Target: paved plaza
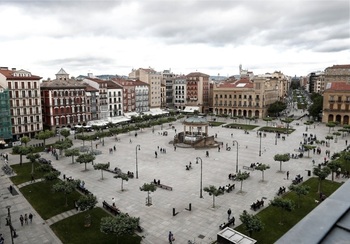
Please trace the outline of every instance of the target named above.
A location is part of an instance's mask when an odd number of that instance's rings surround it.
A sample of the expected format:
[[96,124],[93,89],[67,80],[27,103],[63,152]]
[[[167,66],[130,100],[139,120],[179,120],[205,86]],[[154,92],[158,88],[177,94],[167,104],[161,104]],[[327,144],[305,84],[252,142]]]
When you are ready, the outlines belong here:
[[[239,215],[245,210],[251,213],[250,206],[255,201],[264,197],[266,203],[274,198],[280,186],[288,187],[296,175],[301,174],[305,181],[308,177],[306,170],[312,170],[313,165],[312,160],[317,164],[323,162],[325,155],[325,150],[330,150],[331,154],[345,148],[345,140],[350,137],[339,137],[337,143],[331,140],[330,147],[321,146],[322,153],[318,155],[311,153],[309,158],[306,152],[303,158],[291,160],[282,164],[283,173],[279,172],[280,163],[273,160],[274,154],[296,153],[303,138],[303,133],[316,134],[318,139],[324,140],[330,129],[323,124],[310,125],[307,132],[302,120],[292,121],[291,126],[296,130],[284,140],[278,138],[276,146],[275,133],[268,133],[260,139],[257,135],[257,130],[262,126],[266,126],[266,122],[260,120],[256,123],[250,123],[260,126],[246,134],[242,130],[219,127],[209,127],[209,135],[217,135],[216,140],[224,144],[220,151],[216,148],[199,150],[177,147],[175,151],[171,142],[176,132],[183,131],[182,120],[172,124],[175,128],[166,126],[156,126],[153,134],[152,128],[142,129],[135,138],[134,133],[118,135],[119,141],[115,141],[114,137],[105,138],[105,143],[97,145],[97,149],[103,152],[97,156],[95,163],[110,163],[111,170],[118,166],[123,172],[132,171],[136,176],[136,149],[138,161],[138,179],[134,178],[124,182],[124,191],[121,191],[121,180],[113,178],[113,173],[104,172],[104,179],[101,181],[101,172],[93,169],[91,164],[87,165],[87,171],[84,170],[84,165],[71,163],[71,157],[62,157],[57,162],[51,154],[42,153],[42,157],[52,160],[53,166],[67,176],[85,181],[85,187],[98,197],[98,206],[102,206],[103,199],[112,204],[112,198],[116,198],[116,206],[123,212],[135,217],[140,217],[140,225],[144,228],[143,237],[143,243],[168,243],[167,238],[168,231],[172,231],[177,243],[186,243],[190,240],[200,243],[210,243],[215,240],[220,224],[227,221],[227,211],[230,207],[233,215],[236,219],[236,226],[240,224]],[[0,233],[5,235],[6,243],[10,243],[8,226],[5,226],[6,206],[11,204],[11,214],[13,218],[13,223],[19,236],[15,239],[15,243],[60,243],[45,222],[36,214],[32,225],[21,227],[18,219],[20,214],[28,212],[36,213],[21,194],[14,196],[10,195],[6,188],[11,184],[9,178],[1,172],[1,207],[0,211],[1,221]],[[238,141],[238,163],[239,169],[244,171],[242,167],[258,162],[271,165],[271,169],[265,170],[263,183],[261,171],[250,171],[250,177],[243,182],[243,192],[240,193],[240,182],[229,180],[227,174],[236,172],[236,163],[237,147],[232,145],[234,140]],[[212,184],[217,187],[232,184],[237,184],[232,192],[221,195],[215,198],[215,208],[213,208],[213,198],[203,191],[203,198],[200,197],[201,160],[203,173],[202,177],[203,188]],[[147,193],[139,190],[143,184],[151,182],[155,179],[165,185],[173,187],[172,191],[158,188],[155,192],[151,193],[152,205],[146,206]],[[19,162],[19,156],[10,155],[9,164],[15,164]],[[83,145],[80,140],[74,140],[74,147]],[[232,124],[232,120],[220,118],[219,121]],[[192,170],[186,170],[185,166],[191,162]],[[232,148],[229,152],[225,150],[226,143]],[[289,180],[286,179],[286,171],[290,171]],[[117,151],[108,152],[115,145]],[[168,131],[168,136],[162,136],[163,131]],[[179,213],[173,217],[173,208]],[[301,115],[303,111],[295,111],[295,114]],[[196,161],[197,157],[202,158],[197,165]],[[190,203],[192,207],[191,211],[187,210]],[[165,149],[166,153],[162,153],[159,149]],[[208,149],[210,157],[205,157]],[[158,157],[154,158],[157,150]],[[261,147],[261,156],[258,155]]]

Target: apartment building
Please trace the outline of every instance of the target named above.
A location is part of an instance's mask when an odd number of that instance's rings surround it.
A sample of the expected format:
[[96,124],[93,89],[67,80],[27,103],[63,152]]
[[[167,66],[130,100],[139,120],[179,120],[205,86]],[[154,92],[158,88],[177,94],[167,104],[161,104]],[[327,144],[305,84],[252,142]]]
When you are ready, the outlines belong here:
[[160,108],[161,106],[161,92],[162,74],[150,68],[146,69],[140,68],[136,70],[134,68],[129,75],[129,79],[138,80],[139,80],[148,84],[149,86],[149,104],[150,108]]
[[3,88],[0,84],[0,144],[6,144],[11,141],[12,141],[12,128],[11,119],[10,102],[9,89],[7,89]]
[[99,108],[98,110],[99,102],[99,90],[91,86],[86,83],[84,83],[85,87],[86,103],[87,104],[86,109],[87,121],[94,120],[98,120],[99,116]]
[[326,123],[331,122],[337,122],[342,125],[349,125],[350,107],[350,82],[342,82],[338,81],[336,82],[328,82],[325,90],[323,94],[323,107],[322,122]]
[[199,110],[199,112],[204,113],[210,112],[209,111],[209,75],[198,72],[193,72],[187,75],[186,76],[186,83],[187,87],[186,94],[186,105],[191,106],[198,106]]
[[133,82],[135,86],[135,111],[139,113],[143,113],[148,111],[150,110],[149,103],[149,85],[146,83],[139,80],[137,80]]
[[173,91],[173,103],[175,108],[178,109],[184,110],[186,105],[186,97],[187,91],[186,80],[186,76],[178,76],[174,78]]
[[108,100],[109,113],[109,117],[113,117],[122,116],[123,114],[123,95],[122,97],[123,92],[123,88],[119,85],[111,80],[107,80]]
[[91,119],[91,110],[86,100],[86,85],[81,82],[74,79],[70,79],[69,75],[62,67],[56,75],[56,79],[42,82],[40,86],[41,90],[42,115],[42,119],[45,130],[46,129],[56,130],[62,128],[72,128],[76,125],[85,123]]
[[162,85],[161,89],[164,89],[163,85],[164,87],[165,85],[165,94],[163,90],[162,92],[161,101],[162,99],[161,106],[163,108],[174,108],[174,97],[173,99],[174,92],[173,90],[174,86],[175,74],[172,73],[171,70],[164,70],[162,73]]
[[108,95],[107,90],[108,92],[107,84],[107,80],[103,80],[98,78],[95,78],[92,73],[89,73],[88,76],[83,79],[83,83],[86,83],[99,91],[98,96],[99,94],[98,115],[98,119],[106,119],[109,117],[110,113],[108,105]]
[[[122,86],[122,93],[123,97],[122,99],[123,105],[122,103],[123,109],[123,113],[135,112],[136,110],[136,105],[135,86],[135,82],[132,80],[128,80],[119,78],[115,78],[111,80],[119,85],[121,88]],[[144,108],[139,108],[142,109]]]
[[11,131],[13,140],[18,140],[24,136],[34,137],[37,132],[42,131],[43,127],[42,122],[41,104],[40,95],[40,83],[41,77],[34,75],[27,71],[22,69],[18,70],[16,68],[10,69],[6,67],[0,67],[0,86],[8,90],[9,94],[11,121],[12,126]]

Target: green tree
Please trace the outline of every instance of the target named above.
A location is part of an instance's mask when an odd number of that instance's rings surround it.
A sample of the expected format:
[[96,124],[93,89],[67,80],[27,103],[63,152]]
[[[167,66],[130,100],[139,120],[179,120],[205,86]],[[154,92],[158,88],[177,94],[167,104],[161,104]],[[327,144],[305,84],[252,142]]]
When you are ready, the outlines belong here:
[[100,163],[96,164],[93,166],[95,170],[101,170],[101,178],[103,181],[103,171],[108,169],[109,168],[109,164],[108,163],[104,164],[103,163]]
[[291,212],[294,208],[294,204],[292,200],[288,199],[281,198],[279,197],[275,197],[274,199],[270,201],[270,204],[275,207],[279,208],[281,210],[280,215],[280,224],[283,224],[284,215],[283,213],[287,211]]
[[303,145],[304,149],[306,149],[307,152],[308,150],[308,157],[310,157],[310,155],[309,155],[311,150],[315,149],[317,146],[313,145],[305,144]]
[[280,170],[278,171],[282,172],[282,162],[286,162],[290,160],[289,154],[277,154],[274,156],[274,160],[277,161],[281,162],[280,163]]
[[304,194],[304,196],[308,194],[310,190],[310,187],[306,185],[291,185],[290,184],[289,189],[297,194],[298,198],[298,208],[300,208],[301,204],[301,198]]
[[322,191],[322,181],[326,179],[327,176],[331,173],[331,169],[328,167],[326,166],[321,168],[317,167],[314,167],[313,172],[314,175],[318,176],[319,181],[318,188],[318,193],[321,193]]
[[66,157],[70,157],[71,155],[72,159],[72,164],[74,164],[74,156],[79,156],[80,154],[80,153],[79,149],[74,148],[72,149],[66,149],[65,151],[65,155]]
[[241,214],[239,218],[244,226],[245,226],[246,231],[248,232],[250,237],[252,237],[253,232],[258,232],[264,229],[264,225],[261,220],[257,215],[249,214],[245,209],[242,214]]
[[335,135],[335,144],[337,142],[338,138],[339,135],[340,137],[341,133],[339,132],[333,132],[333,135]]
[[72,193],[74,191],[77,184],[75,181],[60,181],[54,185],[53,186],[52,188],[53,192],[62,192],[65,196],[65,205],[67,208],[68,204],[68,195]]
[[146,183],[143,183],[145,184],[141,187],[140,188],[141,191],[147,191],[147,201],[146,205],[148,206],[152,205],[150,199],[150,192],[152,192],[156,191],[156,187],[157,188],[155,184],[151,183],[150,184]]
[[77,204],[77,205],[81,211],[90,210],[88,209],[93,209],[98,202],[96,196],[95,196],[92,194],[86,194],[88,195],[83,195],[78,199]]
[[287,124],[286,129],[286,133],[288,137],[289,134],[289,129],[290,123],[294,121],[294,119],[290,118],[287,117],[287,118],[282,119],[281,121]]
[[332,181],[334,181],[334,172],[337,172],[338,169],[341,168],[342,164],[337,160],[332,160],[332,161],[327,164],[327,165],[331,171]]
[[125,181],[129,181],[127,180],[129,179],[127,174],[123,173],[121,173],[113,177],[116,178],[121,178],[121,191],[125,190],[123,188],[123,183],[124,179]]
[[262,182],[264,182],[264,171],[270,168],[270,166],[265,164],[260,164],[254,168],[257,170],[260,170],[262,173]]
[[27,154],[26,158],[29,159],[32,165],[32,169],[31,174],[35,173],[34,172],[34,164],[38,158],[39,159],[41,156],[41,155],[37,153],[30,153],[28,154]]
[[53,131],[49,130],[44,130],[46,131],[42,131],[38,133],[35,137],[36,139],[43,140],[43,145],[45,148],[46,144],[46,139],[47,139],[54,136],[55,133]]
[[47,173],[43,175],[43,178],[47,181],[52,181],[56,179],[58,179],[59,175],[61,174],[61,172],[56,170],[57,171],[53,171],[47,172]]
[[204,190],[206,193],[207,191],[209,195],[213,197],[213,206],[211,207],[215,208],[215,197],[219,196],[219,195],[223,194],[223,192],[215,187],[216,186],[210,185],[208,186],[210,187],[204,187],[203,191]]
[[69,148],[73,146],[73,141],[68,138],[66,138],[63,140],[56,141],[56,143],[54,145],[55,148],[59,149],[59,154],[62,155],[62,151]]
[[139,218],[131,217],[129,215],[122,213],[121,213],[114,217],[104,217],[101,219],[100,230],[103,233],[116,235],[117,239],[117,244],[118,242],[118,237],[128,235],[133,235],[135,231],[139,224]]
[[32,152],[33,151],[33,147],[29,146],[31,147],[20,146],[17,146],[13,147],[13,153],[21,155],[20,156],[20,165],[22,165],[23,159],[23,155],[26,155]]
[[80,134],[76,136],[76,138],[83,141],[83,148],[85,145],[85,141],[87,141],[91,138],[90,137],[89,135]]
[[286,103],[279,101],[277,101],[273,103],[269,105],[269,106],[267,111],[270,116],[272,116],[277,117],[279,114],[281,112],[287,108],[287,107]]
[[266,121],[266,126],[268,126],[268,123],[272,121],[274,119],[271,117],[266,117],[262,119],[265,121]]
[[240,181],[241,182],[240,191],[241,193],[242,191],[242,189],[243,181],[247,179],[250,175],[248,172],[243,172],[239,171],[236,176],[236,180]]
[[333,122],[330,122],[326,123],[326,126],[329,127],[329,134],[332,127],[333,128],[337,125]]
[[318,118],[323,108],[323,96],[320,94],[316,93],[312,93],[311,96],[312,103],[309,107],[308,109],[309,115],[310,115],[314,118]]
[[85,165],[85,170],[87,170],[87,163],[91,163],[95,158],[95,156],[91,154],[82,154],[81,156],[80,154],[76,160],[76,162],[81,163],[79,164],[84,163]]
[[31,140],[28,136],[24,136],[20,139],[21,143],[25,144],[26,147],[28,142],[29,143]]
[[70,130],[68,129],[63,129],[60,131],[60,135],[62,135],[66,140],[70,135]]

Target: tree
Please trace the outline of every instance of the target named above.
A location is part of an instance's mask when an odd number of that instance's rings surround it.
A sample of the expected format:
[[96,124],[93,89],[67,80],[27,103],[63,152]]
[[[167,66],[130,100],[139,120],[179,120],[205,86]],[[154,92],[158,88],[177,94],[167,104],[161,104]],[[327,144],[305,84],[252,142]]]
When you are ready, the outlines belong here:
[[105,164],[99,163],[97,164],[96,164],[93,166],[95,170],[101,170],[101,178],[103,181],[103,170],[107,170],[109,168],[109,164],[107,163]]
[[20,140],[22,144],[23,143],[24,143],[26,147],[28,145],[26,144],[32,140],[27,136],[23,136]]
[[240,181],[241,183],[240,192],[242,192],[242,189],[243,181],[247,179],[250,175],[248,172],[243,172],[243,173],[240,171],[239,171],[236,176],[236,180]]
[[277,154],[274,156],[274,160],[277,161],[281,162],[280,163],[280,170],[278,171],[282,172],[282,162],[286,162],[290,160],[289,154]]
[[328,142],[328,144],[330,144],[330,140],[333,140],[333,136],[326,136],[325,138]]
[[278,197],[275,197],[274,199],[270,201],[270,204],[275,207],[280,208],[281,212],[280,213],[280,224],[283,224],[283,213],[287,211],[292,211],[294,208],[294,203],[290,199],[286,199]]
[[260,170],[262,173],[262,183],[264,180],[264,171],[270,168],[270,166],[265,164],[260,164],[254,168],[257,170]]
[[284,102],[278,101],[277,101],[273,103],[269,106],[267,111],[269,115],[277,117],[279,114],[281,112],[287,108],[287,106]]
[[60,132],[60,136],[61,134],[65,139],[69,137],[67,136],[70,136],[70,130],[66,129],[62,129]]
[[129,181],[127,180],[129,179],[127,174],[123,173],[121,173],[113,177],[116,178],[121,178],[121,191],[123,191],[123,183],[124,179],[125,181]]
[[56,171],[51,171],[43,175],[43,178],[47,181],[52,181],[56,179],[58,179],[58,178],[61,173],[60,171],[54,170]]
[[35,161],[41,157],[41,155],[37,153],[30,153],[25,157],[28,159],[29,159],[32,165],[32,172],[31,172],[33,175],[34,171],[34,165]]
[[45,148],[46,143],[46,139],[47,139],[54,136],[56,134],[53,131],[49,130],[44,130],[46,131],[42,131],[38,133],[35,137],[36,139],[43,140],[43,145]]
[[33,147],[29,146],[31,147],[19,146],[15,146],[13,149],[13,153],[19,154],[20,156],[20,164],[21,166],[23,161],[22,158],[23,160],[23,155],[26,155],[32,152],[33,151]]
[[331,171],[332,181],[334,181],[334,172],[337,172],[338,169],[341,168],[342,164],[337,160],[332,160],[332,161],[327,164],[327,165],[330,169]]
[[95,196],[92,194],[86,194],[88,195],[83,195],[78,199],[77,204],[77,205],[81,211],[92,209],[93,209],[98,202],[96,196]]
[[141,187],[140,188],[141,191],[147,191],[148,196],[147,197],[147,204],[145,205],[149,206],[152,205],[150,201],[150,192],[152,192],[156,191],[156,185],[152,183],[148,184],[149,183],[143,183],[145,184]]
[[89,135],[80,134],[76,136],[76,138],[83,141],[83,148],[85,145],[85,141],[88,141],[90,137]]
[[266,117],[262,119],[265,121],[266,121],[266,126],[268,126],[268,123],[272,121],[274,119],[271,117]]
[[68,138],[66,138],[63,140],[56,141],[56,143],[54,145],[55,148],[59,149],[59,154],[62,155],[62,151],[69,148],[73,146],[73,141]]
[[329,134],[332,127],[333,128],[337,125],[333,122],[330,122],[326,123],[326,126],[329,127]]
[[79,164],[84,163],[85,165],[85,170],[87,170],[87,163],[88,163],[92,162],[95,158],[95,156],[91,154],[82,154],[81,156],[80,154],[76,160],[76,162],[81,163]]
[[74,148],[72,149],[66,149],[65,152],[65,156],[67,157],[71,156],[72,158],[72,164],[74,164],[74,156],[79,156],[80,154],[80,153],[79,149]]
[[320,113],[321,113],[323,106],[323,96],[320,94],[316,93],[312,93],[311,96],[312,103],[310,107],[309,105],[308,111],[310,116],[311,115],[314,118],[318,118]]
[[335,144],[337,142],[338,138],[339,135],[340,137],[341,133],[339,132],[333,132],[333,135],[335,135]]
[[74,191],[77,184],[75,181],[60,181],[54,185],[53,186],[52,188],[53,192],[62,192],[65,196],[65,205],[67,208],[68,204],[68,195]]
[[131,217],[129,215],[122,213],[121,213],[114,217],[104,217],[101,219],[100,230],[103,233],[108,234],[112,234],[117,236],[117,244],[118,242],[118,238],[119,236],[132,235],[139,224],[139,218]]
[[287,137],[289,134],[289,127],[290,123],[294,121],[294,119],[290,118],[284,118],[286,119],[282,119],[281,121],[287,124],[286,131]]
[[258,232],[264,229],[264,225],[261,220],[257,215],[248,214],[246,210],[244,210],[242,214],[241,214],[239,218],[244,225],[246,230],[249,234],[250,237],[252,237],[253,232]]
[[309,193],[310,187],[306,185],[291,185],[290,184],[289,189],[297,194],[298,198],[298,208],[300,208],[301,204],[300,205],[301,201],[301,196],[306,195]]
[[313,172],[314,175],[318,176],[319,180],[318,189],[318,193],[321,193],[322,191],[322,181],[326,179],[327,176],[331,173],[331,169],[328,167],[326,166],[321,168],[317,167],[314,167]]
[[311,150],[315,149],[317,146],[313,145],[305,144],[303,145],[304,149],[306,149],[307,152],[308,150],[308,157],[311,157],[309,155]]
[[211,207],[215,208],[215,197],[219,196],[219,195],[223,194],[223,192],[215,187],[216,186],[210,185],[208,186],[210,187],[204,187],[203,191],[204,189],[204,191],[209,193],[210,196],[213,196],[213,206]]

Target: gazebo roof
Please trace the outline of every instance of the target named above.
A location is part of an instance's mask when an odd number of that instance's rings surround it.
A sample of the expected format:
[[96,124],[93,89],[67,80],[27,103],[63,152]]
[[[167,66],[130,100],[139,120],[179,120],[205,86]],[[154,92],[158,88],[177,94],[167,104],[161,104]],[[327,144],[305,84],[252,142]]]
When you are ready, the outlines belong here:
[[197,124],[208,125],[208,123],[207,119],[203,117],[193,116],[194,117],[190,117],[184,120],[184,124]]

